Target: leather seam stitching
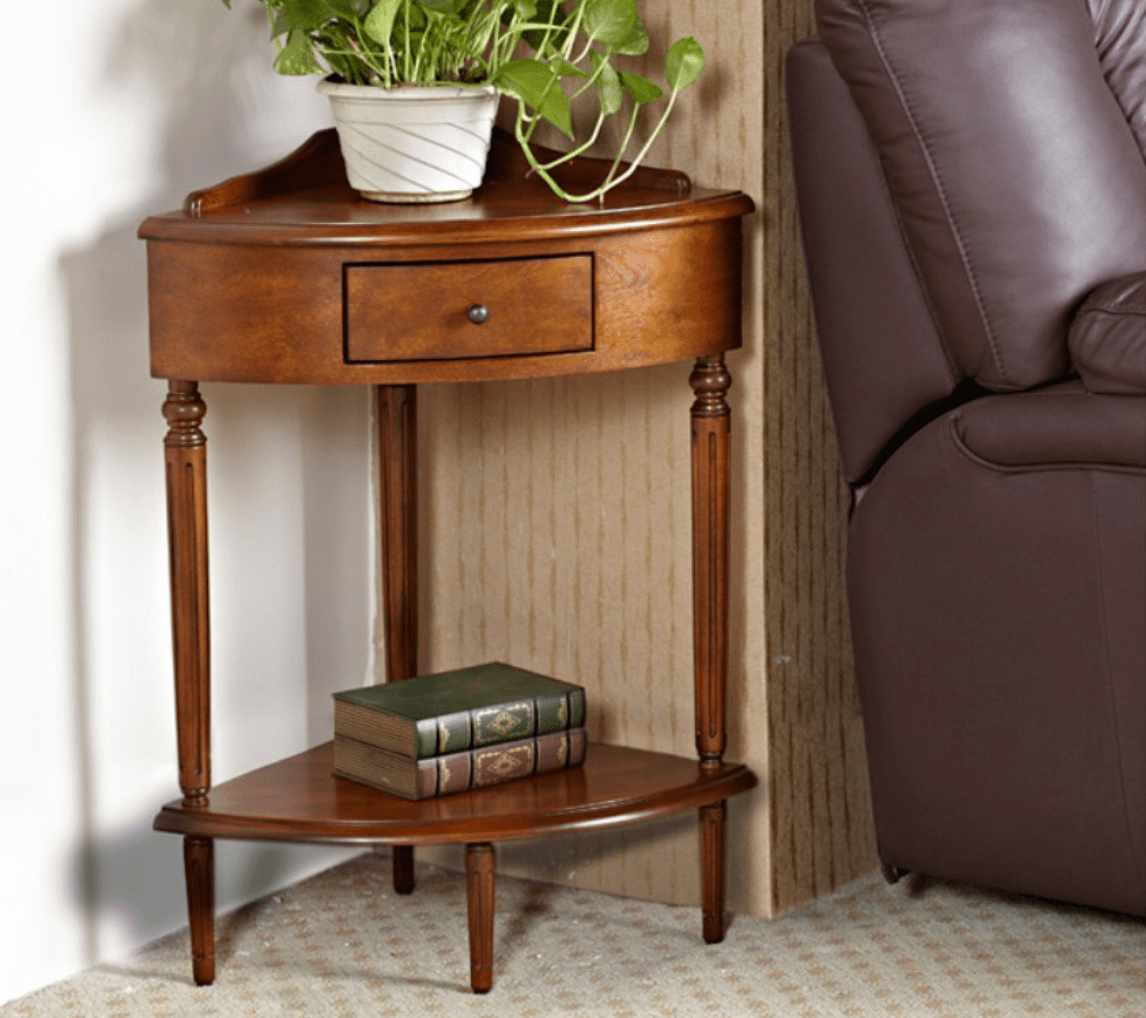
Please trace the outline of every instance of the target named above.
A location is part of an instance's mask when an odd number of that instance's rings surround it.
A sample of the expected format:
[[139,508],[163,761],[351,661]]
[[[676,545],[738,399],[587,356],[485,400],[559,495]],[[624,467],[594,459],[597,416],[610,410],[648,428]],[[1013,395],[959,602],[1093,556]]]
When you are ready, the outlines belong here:
[[963,240],[958,224],[948,201],[944,184],[926,140],[918,126],[916,118],[903,86],[891,63],[882,44],[874,18],[868,6],[867,0],[857,0],[867,22],[873,43],[903,109],[912,133],[920,147],[965,269],[969,277],[971,290],[1001,383],[1010,383],[990,319],[985,307],[975,271]]
[[881,164],[879,175],[881,191],[886,201],[887,207],[895,222],[900,242],[906,254],[934,329],[944,357],[948,383],[953,387],[963,378],[967,377],[947,340],[931,295],[912,246],[898,206],[895,202]]
[[931,295],[910,240],[900,209],[893,195],[877,149],[873,140],[871,150],[878,167],[878,182],[885,206],[895,224],[898,238],[909,263],[944,357],[948,383],[953,386],[966,376],[946,337]]

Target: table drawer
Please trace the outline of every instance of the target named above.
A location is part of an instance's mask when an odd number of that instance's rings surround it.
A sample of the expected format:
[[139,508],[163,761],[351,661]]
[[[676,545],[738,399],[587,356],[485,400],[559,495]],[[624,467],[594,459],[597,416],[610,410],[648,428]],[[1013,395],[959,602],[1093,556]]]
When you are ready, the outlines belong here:
[[355,264],[345,266],[346,362],[353,363],[476,358],[573,352],[593,349],[593,275],[591,254],[524,259],[418,264]]

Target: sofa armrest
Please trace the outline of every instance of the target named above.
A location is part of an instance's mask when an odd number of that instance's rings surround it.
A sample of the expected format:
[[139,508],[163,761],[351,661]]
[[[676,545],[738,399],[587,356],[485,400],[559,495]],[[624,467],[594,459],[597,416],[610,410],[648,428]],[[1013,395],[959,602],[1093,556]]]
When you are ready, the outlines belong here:
[[1146,273],[1138,273],[1113,280],[1096,288],[1082,303],[1069,328],[1068,347],[1073,363],[1085,386],[1091,392],[1124,395],[1146,395]]
[[1090,392],[1077,380],[1023,393],[986,396],[962,406],[948,417],[956,445],[988,465],[1002,470],[1071,467],[1146,470],[1146,399]]

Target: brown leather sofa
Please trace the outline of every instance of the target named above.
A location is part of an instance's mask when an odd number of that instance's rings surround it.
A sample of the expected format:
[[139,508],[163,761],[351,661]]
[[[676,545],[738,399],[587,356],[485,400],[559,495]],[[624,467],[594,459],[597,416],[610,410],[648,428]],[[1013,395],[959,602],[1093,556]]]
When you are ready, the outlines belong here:
[[1143,915],[1146,905],[1146,3],[1131,0],[817,0],[819,38],[795,46],[786,66],[792,146],[807,267],[843,473],[854,494],[849,524],[848,589],[858,688],[864,717],[879,853],[889,879],[909,871]]

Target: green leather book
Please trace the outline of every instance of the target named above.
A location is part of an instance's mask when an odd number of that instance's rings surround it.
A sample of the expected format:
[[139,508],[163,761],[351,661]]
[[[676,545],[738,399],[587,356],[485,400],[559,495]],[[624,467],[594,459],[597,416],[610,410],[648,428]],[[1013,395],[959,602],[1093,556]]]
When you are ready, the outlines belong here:
[[392,752],[348,738],[336,736],[334,743],[334,773],[408,799],[419,800],[507,782],[515,779],[581,765],[584,760],[587,740],[584,728],[575,728],[534,737],[468,749],[460,752],[419,759]]
[[417,760],[584,726],[585,705],[584,688],[498,662],[493,662],[451,671],[334,693],[334,736],[345,737]]

